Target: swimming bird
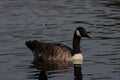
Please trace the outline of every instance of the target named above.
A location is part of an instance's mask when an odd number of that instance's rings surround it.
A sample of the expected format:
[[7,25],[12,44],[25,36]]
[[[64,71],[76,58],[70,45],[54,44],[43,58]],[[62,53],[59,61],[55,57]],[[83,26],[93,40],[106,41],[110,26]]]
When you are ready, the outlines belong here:
[[32,40],[32,41],[30,40],[25,42],[26,46],[32,51],[34,56],[34,60],[47,61],[63,61],[68,60],[66,61],[75,60],[82,60],[83,58],[82,53],[81,55],[80,44],[81,37],[84,37],[91,38],[87,33],[85,29],[86,28],[80,27],[79,27],[75,29],[73,39],[73,49],[72,49],[69,47],[63,44],[59,43],[47,43],[36,40]]

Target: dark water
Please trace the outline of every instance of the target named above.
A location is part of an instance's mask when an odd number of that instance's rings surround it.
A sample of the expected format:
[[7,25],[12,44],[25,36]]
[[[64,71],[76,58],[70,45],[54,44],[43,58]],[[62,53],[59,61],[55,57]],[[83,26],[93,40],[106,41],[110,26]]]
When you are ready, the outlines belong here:
[[[118,0],[1,0],[0,3],[0,59],[0,80],[48,80],[84,80],[120,80],[120,24],[120,1]],[[23,43],[27,40],[31,40],[35,39],[43,41],[52,42],[59,42],[65,44],[69,46],[72,46],[72,41],[73,33],[74,29],[78,27],[78,26],[82,26],[86,28],[89,34],[89,35],[93,36],[91,40],[87,39],[83,39],[81,44],[82,52],[84,56],[84,64],[80,67],[75,68],[74,65],[70,65],[67,63],[61,63],[50,66],[51,65],[46,65],[44,66],[42,71],[40,67],[41,66],[35,67],[35,65],[31,64],[33,60],[33,56],[31,52]]]

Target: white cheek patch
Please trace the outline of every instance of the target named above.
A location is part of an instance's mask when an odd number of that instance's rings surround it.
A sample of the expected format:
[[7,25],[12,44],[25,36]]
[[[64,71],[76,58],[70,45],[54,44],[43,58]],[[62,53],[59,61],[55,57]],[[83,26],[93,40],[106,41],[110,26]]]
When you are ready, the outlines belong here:
[[76,30],[76,34],[77,36],[81,36],[80,32],[78,31],[80,30]]

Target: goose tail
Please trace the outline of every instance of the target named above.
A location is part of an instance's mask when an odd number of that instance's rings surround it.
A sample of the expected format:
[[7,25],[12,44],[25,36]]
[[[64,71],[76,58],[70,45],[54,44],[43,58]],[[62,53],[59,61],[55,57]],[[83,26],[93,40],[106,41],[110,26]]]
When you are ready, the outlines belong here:
[[39,42],[36,40],[32,40],[34,41],[26,41],[25,44],[31,51],[35,51],[35,49],[39,48],[37,47]]

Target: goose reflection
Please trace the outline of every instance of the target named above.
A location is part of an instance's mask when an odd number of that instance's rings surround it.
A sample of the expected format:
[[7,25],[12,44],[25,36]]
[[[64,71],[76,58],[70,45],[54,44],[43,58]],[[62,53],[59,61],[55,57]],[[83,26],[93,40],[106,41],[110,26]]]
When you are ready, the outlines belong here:
[[39,78],[38,80],[48,80],[47,74],[46,71],[40,71]]
[[[74,65],[74,74],[73,72],[74,76],[74,80],[82,80],[81,64],[74,64],[73,66],[72,62],[65,61],[62,61],[58,62],[34,62],[33,64],[36,69],[40,71],[36,76],[39,76],[37,77],[38,79],[39,80],[47,80],[51,77],[48,77],[49,73],[48,75],[47,71],[53,71],[53,73],[55,69],[55,71],[58,70],[64,71],[64,72],[62,72],[62,74],[66,73],[65,72],[65,71],[64,70],[68,68],[68,67],[72,65],[73,67]],[[61,72],[54,72],[57,74],[61,73]]]
[[82,80],[82,71],[81,64],[74,64],[74,80]]

